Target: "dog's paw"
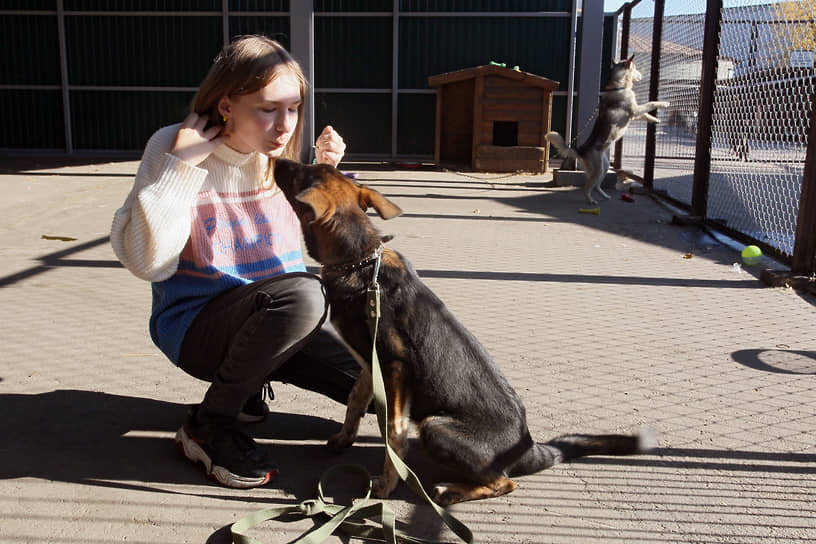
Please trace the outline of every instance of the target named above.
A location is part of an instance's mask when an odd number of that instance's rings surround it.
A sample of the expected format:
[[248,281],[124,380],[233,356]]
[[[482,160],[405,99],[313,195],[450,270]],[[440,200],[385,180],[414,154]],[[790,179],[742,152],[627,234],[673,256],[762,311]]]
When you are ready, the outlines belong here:
[[396,487],[397,483],[395,479],[388,479],[383,475],[372,477],[372,493],[376,498],[385,499],[391,494]]
[[463,497],[460,491],[449,484],[441,483],[432,488],[430,496],[433,501],[439,505],[445,507],[462,501]]
[[351,446],[355,440],[355,436],[341,431],[328,439],[327,444],[328,448],[333,452],[340,453]]
[[660,101],[662,102],[657,102],[657,107],[660,108],[668,108],[670,105],[670,103],[665,101]]

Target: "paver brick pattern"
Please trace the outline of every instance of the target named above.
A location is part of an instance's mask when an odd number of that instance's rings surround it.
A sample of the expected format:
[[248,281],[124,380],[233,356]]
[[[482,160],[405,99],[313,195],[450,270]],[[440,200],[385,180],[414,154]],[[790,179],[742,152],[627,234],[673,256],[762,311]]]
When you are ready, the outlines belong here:
[[[659,432],[659,449],[642,457],[589,459],[519,479],[517,491],[502,498],[453,506],[452,511],[473,528],[479,542],[805,542],[816,538],[816,299],[790,290],[762,287],[753,269],[734,269],[739,253],[696,229],[670,225],[672,212],[643,194],[632,205],[616,198],[602,203],[600,216],[577,214],[584,205],[580,191],[548,186],[548,176],[504,176],[433,171],[361,170],[361,181],[377,188],[404,208],[403,217],[377,223],[459,318],[486,345],[526,403],[532,435],[541,441],[562,433],[632,431],[646,424]],[[376,473],[383,459],[373,418],[365,418],[359,444],[340,458],[326,453],[323,442],[342,420],[343,406],[284,384],[275,386],[274,417],[253,431],[279,458],[282,474],[270,487],[242,492],[217,487],[173,451],[172,438],[188,404],[199,401],[207,386],[171,366],[151,343],[147,330],[151,289],[118,265],[106,240],[112,214],[128,193],[137,162],[39,166],[1,175],[4,244],[0,250],[0,305],[4,314],[0,335],[0,513],[0,542],[229,542],[227,525],[252,510],[314,497],[317,476],[335,462],[360,462]],[[425,536],[452,538],[427,509],[402,488],[391,500],[400,519]],[[303,522],[267,524],[253,534],[266,543],[289,542],[311,524]],[[408,458],[429,481],[437,470],[416,447]],[[42,235],[77,238],[69,242],[41,239]]]

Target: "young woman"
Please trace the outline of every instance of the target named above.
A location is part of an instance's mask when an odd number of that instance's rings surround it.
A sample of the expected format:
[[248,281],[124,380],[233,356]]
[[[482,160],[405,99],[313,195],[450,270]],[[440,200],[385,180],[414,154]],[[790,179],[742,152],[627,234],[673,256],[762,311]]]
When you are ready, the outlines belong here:
[[[192,376],[211,383],[201,404],[193,408],[175,438],[187,458],[204,463],[207,473],[224,486],[247,488],[263,485],[278,473],[273,461],[237,426],[238,419],[260,421],[269,413],[260,391],[269,380],[283,381],[317,391],[344,403],[360,370],[325,320],[327,307],[319,278],[307,273],[302,259],[299,222],[272,178],[274,159],[299,157],[306,81],[296,61],[276,42],[260,35],[239,38],[220,52],[193,101],[192,112],[182,123],[162,128],[149,139],[129,197],[114,216],[110,239],[117,257],[135,276],[151,282],[153,295],[150,329],[152,339],[168,358]],[[329,126],[323,130],[316,143],[316,161],[337,166],[346,148],[341,136]]]

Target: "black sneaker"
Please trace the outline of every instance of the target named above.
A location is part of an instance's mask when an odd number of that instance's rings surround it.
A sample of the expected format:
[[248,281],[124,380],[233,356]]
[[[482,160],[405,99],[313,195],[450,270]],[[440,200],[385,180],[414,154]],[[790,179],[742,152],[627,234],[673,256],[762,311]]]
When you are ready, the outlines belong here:
[[203,463],[207,474],[221,485],[233,488],[251,488],[265,485],[278,474],[278,469],[258,447],[254,440],[239,429],[236,421],[223,418],[208,420],[202,423],[195,420],[196,409],[192,409],[184,425],[177,432],[175,440],[180,451],[191,461]]
[[264,421],[269,414],[270,410],[266,402],[268,400],[274,400],[274,393],[269,382],[266,382],[260,391],[248,399],[238,416],[238,420],[243,423],[258,423]]

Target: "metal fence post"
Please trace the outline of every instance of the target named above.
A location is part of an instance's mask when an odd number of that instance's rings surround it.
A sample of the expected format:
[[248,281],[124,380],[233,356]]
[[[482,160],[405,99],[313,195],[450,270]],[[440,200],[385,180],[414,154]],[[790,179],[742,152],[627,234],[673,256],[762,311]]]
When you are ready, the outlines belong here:
[[569,146],[572,140],[574,109],[574,90],[575,70],[577,42],[577,22],[578,0],[572,0],[570,16],[570,39],[568,79],[566,114],[565,139]]
[[[626,4],[623,11],[623,16],[621,36],[621,46],[619,60],[625,59],[629,57],[629,42],[631,14],[632,4]],[[613,165],[614,169],[620,169],[622,165],[623,145],[623,137],[617,141],[615,145]]]
[[707,214],[707,209],[711,160],[711,148],[712,130],[718,61],[720,28],[722,19],[722,0],[708,0],[705,23],[700,97],[693,181],[691,215],[695,217],[705,218]]
[[806,158],[802,184],[791,268],[793,274],[812,276],[816,274],[816,92],[814,92],[811,101],[810,123]]
[[306,91],[307,95],[304,109],[301,160],[308,163],[316,136],[314,124],[315,120],[314,48],[314,13],[313,2],[308,2],[292,2],[290,6],[290,33],[291,39],[290,50],[292,54],[298,61],[309,84]]
[[[665,0],[655,0],[651,57],[649,96],[649,101],[657,100],[659,94],[660,62]],[[647,189],[653,189],[656,143],[656,126],[652,123],[647,123],[644,170],[644,184]]]
[[71,155],[74,151],[73,147],[71,109],[68,70],[68,64],[66,40],[64,5],[63,0],[57,0],[57,22],[61,86],[61,90],[64,124],[65,152]]

